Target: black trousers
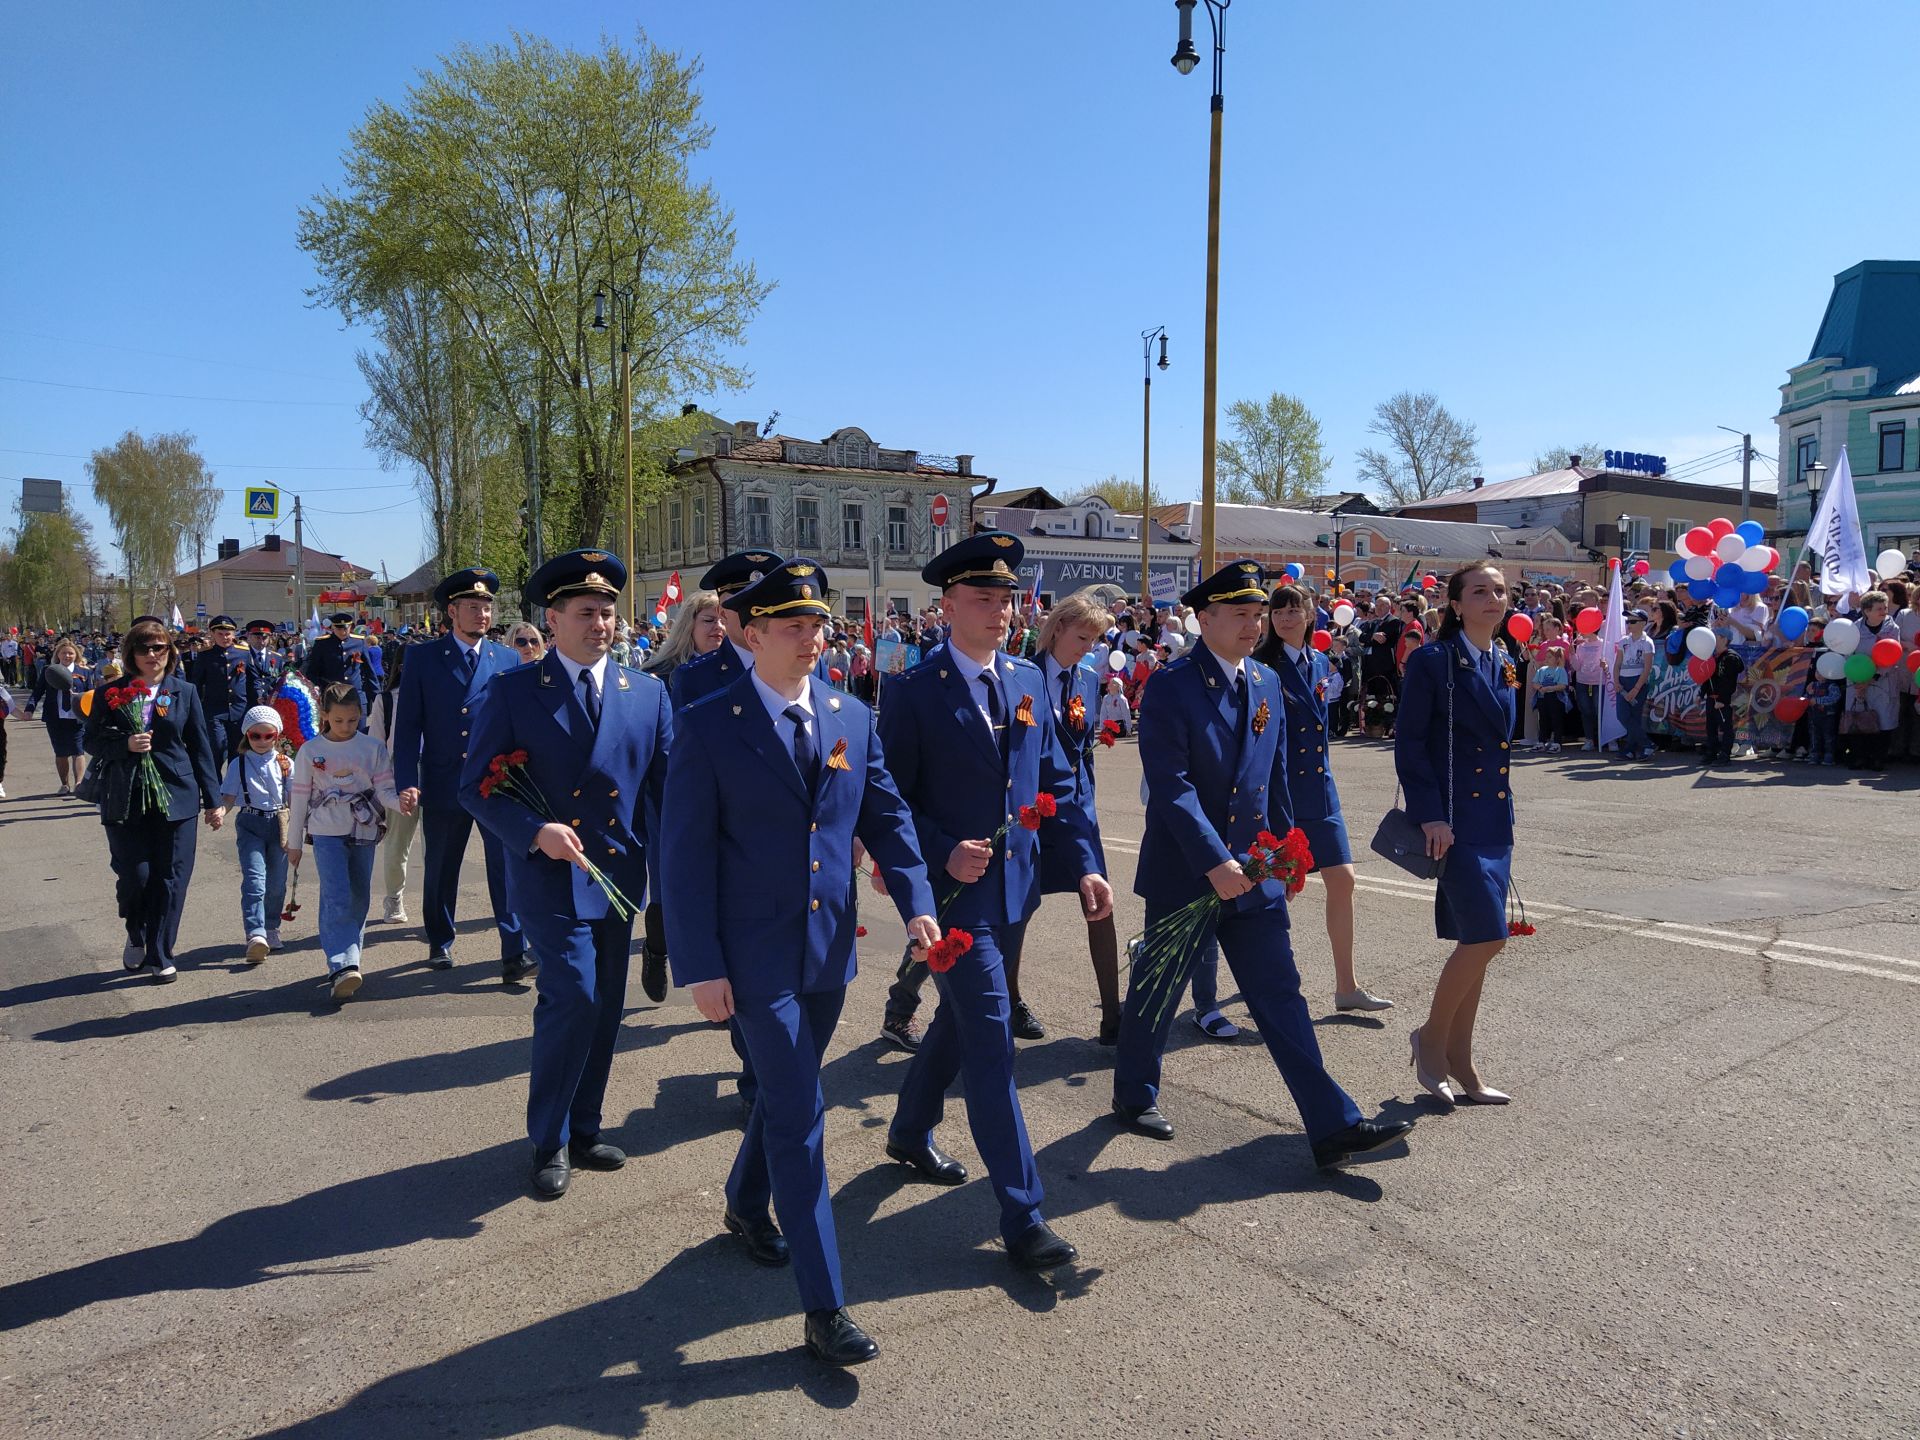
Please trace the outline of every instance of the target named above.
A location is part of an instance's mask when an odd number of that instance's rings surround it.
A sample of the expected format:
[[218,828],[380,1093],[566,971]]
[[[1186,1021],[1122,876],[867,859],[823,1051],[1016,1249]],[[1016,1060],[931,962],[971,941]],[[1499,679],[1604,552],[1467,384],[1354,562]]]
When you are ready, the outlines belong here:
[[174,821],[161,816],[145,816],[127,823],[105,825],[119,908],[130,942],[143,945],[148,964],[171,963],[196,852],[196,818]]

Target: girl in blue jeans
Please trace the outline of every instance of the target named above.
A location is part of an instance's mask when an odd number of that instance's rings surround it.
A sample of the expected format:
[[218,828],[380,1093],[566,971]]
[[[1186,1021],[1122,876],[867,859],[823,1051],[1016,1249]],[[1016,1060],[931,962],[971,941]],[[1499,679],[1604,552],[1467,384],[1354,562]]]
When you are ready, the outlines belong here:
[[369,905],[374,852],[385,830],[387,812],[399,808],[387,746],[361,730],[360,691],[350,683],[329,684],[321,696],[321,733],[300,748],[293,771],[287,859],[298,866],[304,839],[311,837],[320,884],[317,931],[328,965],[327,983],[335,1000],[346,1000],[360,988],[362,939]]
[[274,709],[261,704],[245,711],[238,753],[230,760],[222,783],[221,800],[226,811],[239,811],[233,818],[242,882],[241,899],[247,963],[256,966],[281,947],[278,928],[284,906],[288,864],[286,824],[293,762],[277,750],[283,727]]

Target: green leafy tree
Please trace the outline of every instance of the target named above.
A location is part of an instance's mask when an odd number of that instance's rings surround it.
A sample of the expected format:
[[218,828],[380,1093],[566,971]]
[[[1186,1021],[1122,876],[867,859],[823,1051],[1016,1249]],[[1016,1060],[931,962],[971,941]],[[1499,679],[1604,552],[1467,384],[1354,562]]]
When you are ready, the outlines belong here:
[[204,542],[222,497],[213,475],[195,448],[195,437],[185,432],[166,433],[147,438],[130,430],[111,446],[94,451],[87,463],[94,498],[105,508],[116,534],[134,594],[143,594],[154,608],[175,577],[184,544],[197,535]]
[[1432,392],[1402,392],[1379,404],[1368,430],[1387,441],[1387,449],[1363,448],[1357,456],[1361,483],[1385,496],[1392,505],[1401,506],[1466,487],[1478,463],[1476,427],[1453,416]]
[[86,519],[69,512],[25,512],[16,505],[16,523],[0,556],[0,614],[36,625],[64,629],[82,617],[91,576],[99,565]]
[[1244,399],[1229,405],[1226,418],[1232,437],[1217,441],[1217,466],[1224,480],[1219,497],[1229,503],[1298,507],[1306,505],[1321,491],[1328,465],[1319,422],[1300,399],[1276,391],[1261,402]]
[[[750,262],[736,259],[733,217],[709,184],[694,179],[691,165],[713,133],[700,116],[699,67],[638,38],[632,50],[610,39],[588,54],[519,34],[508,45],[458,48],[416,83],[400,105],[377,103],[351,135],[343,184],[302,209],[298,237],[322,277],[311,294],[353,322],[377,319],[397,295],[430,296],[462,334],[479,403],[512,428],[529,463],[537,456],[543,536],[561,544],[609,542],[624,519],[623,427],[677,413],[680,396],[743,389],[751,376],[732,356],[768,291]],[[622,414],[618,350],[623,337],[633,358],[633,409]]]
[[1138,480],[1122,480],[1116,475],[1111,475],[1104,480],[1076,488],[1061,497],[1068,503],[1075,503],[1097,495],[1106,500],[1117,512],[1137,514],[1141,506],[1142,486]]

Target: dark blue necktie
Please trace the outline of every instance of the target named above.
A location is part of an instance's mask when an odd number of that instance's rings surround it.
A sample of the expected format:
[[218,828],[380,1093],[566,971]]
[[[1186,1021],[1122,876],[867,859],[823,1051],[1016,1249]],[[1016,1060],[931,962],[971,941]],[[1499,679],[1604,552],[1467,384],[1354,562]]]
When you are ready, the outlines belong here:
[[601,717],[601,702],[600,697],[594,685],[591,671],[584,668],[579,673],[579,680],[581,687],[581,701],[593,730],[597,732]]
[[808,728],[809,714],[797,703],[786,708],[782,714],[795,726],[792,758],[810,796],[817,789],[820,767],[817,750]]
[[1004,700],[991,670],[983,670],[978,678],[985,691],[987,713],[996,747],[1004,757],[1006,750],[1007,728]]
[[477,671],[477,649],[468,649],[463,646],[461,650],[463,661],[463,675],[466,682],[470,685]]
[[1247,716],[1247,687],[1244,667],[1236,672],[1233,690],[1233,699],[1236,721],[1236,730],[1244,730]]

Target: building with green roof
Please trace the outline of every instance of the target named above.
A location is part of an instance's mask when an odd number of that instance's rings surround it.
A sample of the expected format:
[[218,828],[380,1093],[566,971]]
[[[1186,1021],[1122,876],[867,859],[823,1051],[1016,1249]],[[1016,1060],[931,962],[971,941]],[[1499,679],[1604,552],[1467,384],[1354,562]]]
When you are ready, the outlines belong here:
[[1912,551],[1920,547],[1920,261],[1869,261],[1839,273],[1808,359],[1790,369],[1779,412],[1780,533],[1793,540],[1805,534],[1812,516],[1806,473],[1817,460],[1831,467],[1845,444],[1869,556],[1889,547]]

